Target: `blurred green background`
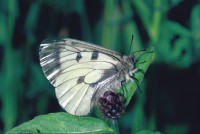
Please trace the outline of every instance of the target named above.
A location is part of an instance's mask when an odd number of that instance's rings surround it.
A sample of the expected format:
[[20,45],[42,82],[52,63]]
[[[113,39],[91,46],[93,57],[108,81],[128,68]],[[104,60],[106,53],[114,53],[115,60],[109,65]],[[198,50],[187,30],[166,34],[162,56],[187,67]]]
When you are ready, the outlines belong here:
[[94,43],[128,55],[131,41],[131,36],[134,35],[134,39],[131,52],[141,50],[150,46],[154,46],[155,50],[155,54],[154,61],[148,70],[143,81],[140,85],[143,94],[136,92],[124,115],[119,119],[119,127],[121,132],[128,134],[147,129],[147,130],[158,131],[168,134],[200,133],[200,30],[200,2],[196,0],[96,0],[0,0],[0,133],[8,130],[39,115],[55,112],[62,111],[57,101],[53,88],[44,75],[39,64],[38,49],[41,41],[49,37],[68,37]]

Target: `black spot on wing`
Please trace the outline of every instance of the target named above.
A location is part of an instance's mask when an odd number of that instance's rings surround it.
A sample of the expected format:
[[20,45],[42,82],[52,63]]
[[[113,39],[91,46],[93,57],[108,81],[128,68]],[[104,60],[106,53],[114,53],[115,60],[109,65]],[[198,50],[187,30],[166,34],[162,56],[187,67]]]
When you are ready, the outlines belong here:
[[96,60],[98,58],[99,54],[99,52],[97,51],[93,51],[92,54],[91,60]]
[[84,80],[85,76],[80,76],[77,81],[77,84],[79,84],[83,82],[84,82]]
[[78,52],[76,57],[76,61],[79,62],[79,61],[82,57],[81,53],[79,52]]

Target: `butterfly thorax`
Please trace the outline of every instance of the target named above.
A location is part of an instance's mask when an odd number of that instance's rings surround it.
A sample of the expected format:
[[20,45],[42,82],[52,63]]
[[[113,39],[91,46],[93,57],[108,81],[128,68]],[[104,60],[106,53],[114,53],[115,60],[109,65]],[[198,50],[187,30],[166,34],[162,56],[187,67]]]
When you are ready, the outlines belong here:
[[123,60],[122,65],[120,72],[125,76],[125,80],[126,82],[133,79],[131,77],[133,73],[137,71],[137,68],[135,68],[135,60],[134,56],[130,55],[131,56],[123,56]]
[[118,73],[112,71],[112,69],[110,69],[104,72],[105,75],[98,81],[98,84],[95,84],[97,90],[100,89],[101,89],[102,93],[101,92],[99,96],[102,96],[104,91],[114,91],[130,80],[132,80],[132,78],[131,77],[134,72],[138,70],[134,67],[134,57],[132,56],[123,56],[120,62],[117,63],[116,68]]

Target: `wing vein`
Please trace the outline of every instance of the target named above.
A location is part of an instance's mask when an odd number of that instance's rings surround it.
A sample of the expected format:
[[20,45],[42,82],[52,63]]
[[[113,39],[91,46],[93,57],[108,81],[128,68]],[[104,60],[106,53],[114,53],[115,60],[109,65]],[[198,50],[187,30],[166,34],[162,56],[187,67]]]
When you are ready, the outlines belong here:
[[[67,103],[65,106],[66,109],[66,106],[70,103],[74,96],[76,96],[76,94],[81,90],[78,90],[73,96]],[[74,87],[74,86],[68,90],[65,94]],[[80,89],[84,87],[86,84],[85,84],[80,88],[78,89]],[[74,85],[77,86],[79,84]]]
[[79,102],[77,107],[75,111],[76,114],[78,108],[82,101],[81,101],[85,96],[88,91],[88,90],[90,87],[89,85],[87,89],[87,90],[84,94],[80,101]]

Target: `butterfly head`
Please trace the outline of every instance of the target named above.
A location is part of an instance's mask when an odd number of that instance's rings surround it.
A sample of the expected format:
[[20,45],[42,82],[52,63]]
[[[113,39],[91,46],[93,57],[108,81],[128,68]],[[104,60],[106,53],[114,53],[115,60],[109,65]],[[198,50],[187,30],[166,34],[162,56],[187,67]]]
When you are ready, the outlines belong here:
[[134,56],[132,55],[128,56],[124,56],[124,62],[126,66],[126,69],[127,67],[130,71],[131,70],[135,68],[136,60]]

